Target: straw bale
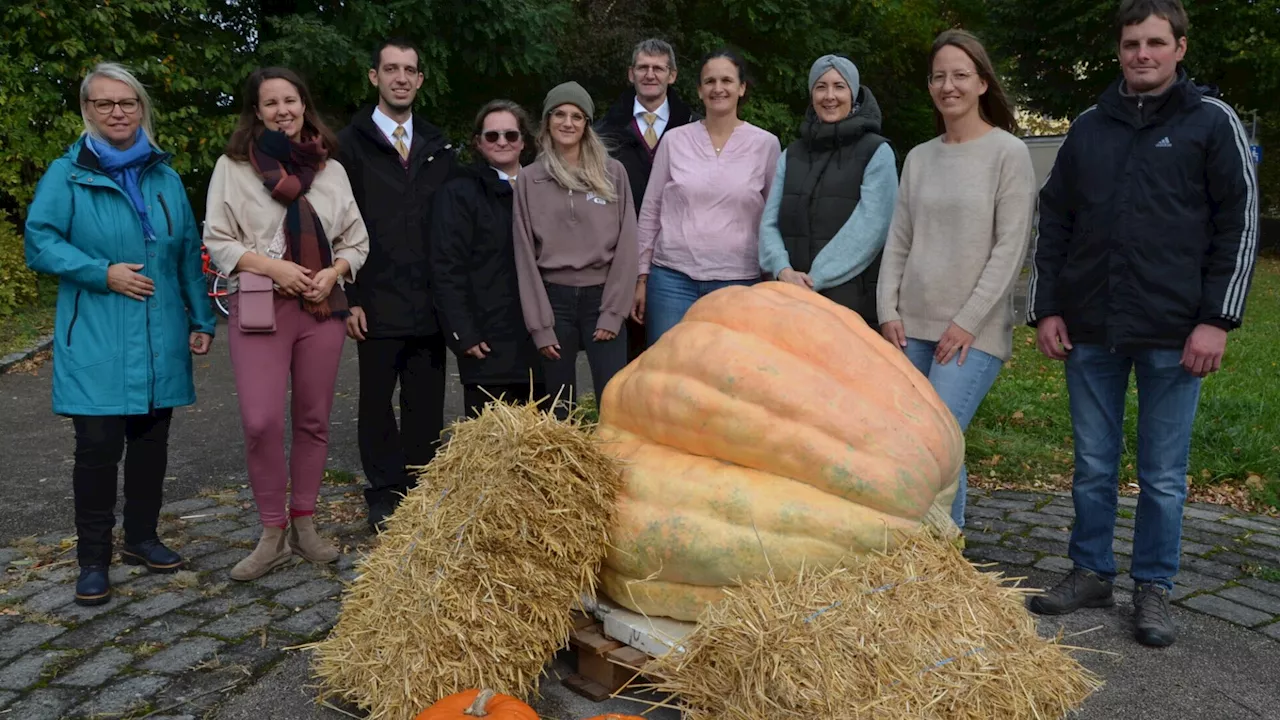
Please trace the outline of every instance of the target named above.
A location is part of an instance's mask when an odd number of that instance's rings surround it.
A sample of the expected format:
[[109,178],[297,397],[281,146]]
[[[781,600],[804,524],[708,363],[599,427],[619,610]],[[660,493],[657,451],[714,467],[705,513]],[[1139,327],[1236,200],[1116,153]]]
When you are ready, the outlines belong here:
[[327,639],[305,647],[314,651],[313,668],[322,689],[368,711],[370,720],[408,720],[441,698],[465,689],[486,688],[524,699],[536,698],[538,677],[573,629],[571,613],[583,594],[594,596],[598,568],[603,559],[621,476],[617,461],[599,450],[593,434],[578,420],[560,421],[532,406],[489,402],[479,417],[455,423],[450,441],[418,475],[418,483],[390,518],[377,546],[363,559],[359,577],[345,590],[339,619]]
[[1014,586],[997,574],[977,571],[954,545],[930,532],[917,532],[891,551],[851,558],[847,566],[805,569],[784,582],[767,576],[726,590],[723,602],[707,606],[691,634],[680,641],[685,652],[671,651],[645,668],[656,691],[674,693],[689,720],[775,720],[804,719],[855,720],[899,718],[965,720],[1059,718],[1081,704],[1102,682],[1073,658],[1059,638],[1042,639],[1022,600],[1029,590]]

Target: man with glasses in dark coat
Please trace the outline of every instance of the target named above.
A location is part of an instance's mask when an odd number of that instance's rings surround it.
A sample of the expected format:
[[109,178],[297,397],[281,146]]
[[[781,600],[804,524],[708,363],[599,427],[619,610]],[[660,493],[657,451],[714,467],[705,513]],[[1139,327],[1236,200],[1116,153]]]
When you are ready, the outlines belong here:
[[[632,87],[623,93],[596,124],[595,129],[613,149],[614,155],[626,168],[637,216],[643,201],[657,147],[666,131],[700,118],[669,88],[677,79],[676,53],[669,43],[659,39],[647,39],[634,46],[628,77]],[[634,318],[628,318],[628,361],[634,360],[645,348],[645,331]]]

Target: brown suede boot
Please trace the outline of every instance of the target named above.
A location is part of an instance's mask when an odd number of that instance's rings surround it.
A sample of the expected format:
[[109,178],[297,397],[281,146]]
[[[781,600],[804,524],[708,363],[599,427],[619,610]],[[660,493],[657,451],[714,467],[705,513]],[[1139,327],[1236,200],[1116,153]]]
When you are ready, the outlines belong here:
[[285,528],[264,527],[257,546],[252,553],[235,565],[230,573],[231,578],[238,581],[245,581],[258,578],[291,559],[292,554],[287,541]]
[[312,515],[293,518],[289,533],[289,543],[293,552],[314,563],[332,563],[338,558],[339,552],[334,545],[318,535]]

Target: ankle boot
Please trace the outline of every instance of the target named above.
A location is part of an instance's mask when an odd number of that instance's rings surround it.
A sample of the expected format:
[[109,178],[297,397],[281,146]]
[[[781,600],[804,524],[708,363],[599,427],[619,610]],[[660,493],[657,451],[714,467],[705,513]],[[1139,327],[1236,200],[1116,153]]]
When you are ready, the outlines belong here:
[[257,546],[252,553],[235,565],[229,574],[233,580],[243,581],[255,579],[290,560],[292,556],[287,540],[285,528],[271,527],[264,527]]
[[337,559],[339,554],[337,548],[332,544],[318,535],[312,515],[293,518],[289,533],[289,543],[294,553],[313,563],[331,563]]

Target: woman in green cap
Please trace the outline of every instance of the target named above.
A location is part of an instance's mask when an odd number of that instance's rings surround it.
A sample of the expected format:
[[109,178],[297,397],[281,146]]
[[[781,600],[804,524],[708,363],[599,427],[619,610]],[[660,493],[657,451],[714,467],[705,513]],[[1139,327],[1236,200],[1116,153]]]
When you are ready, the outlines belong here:
[[597,401],[607,383],[628,362],[624,320],[631,310],[637,277],[636,216],[625,167],[610,155],[591,125],[595,106],[589,94],[575,81],[553,87],[544,101],[536,160],[524,169],[515,185],[514,239],[520,298],[526,326],[541,354],[547,391],[556,402],[555,414],[563,420],[576,399],[576,359],[579,350],[586,351]]

